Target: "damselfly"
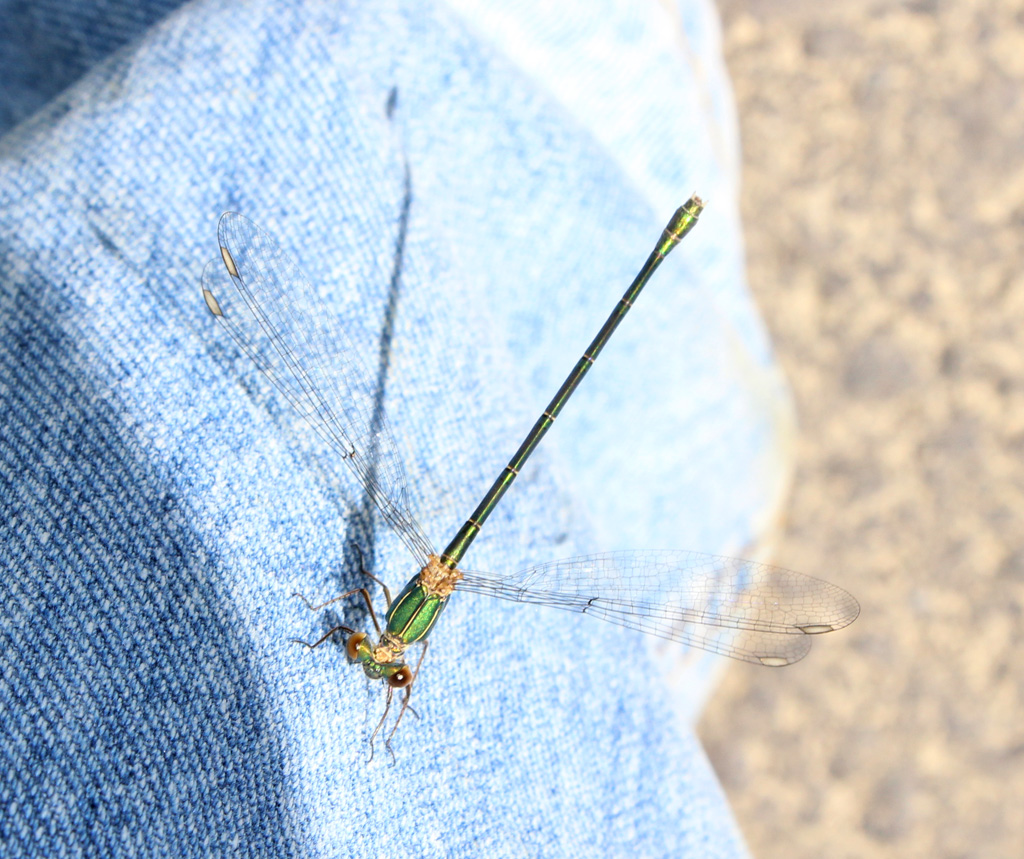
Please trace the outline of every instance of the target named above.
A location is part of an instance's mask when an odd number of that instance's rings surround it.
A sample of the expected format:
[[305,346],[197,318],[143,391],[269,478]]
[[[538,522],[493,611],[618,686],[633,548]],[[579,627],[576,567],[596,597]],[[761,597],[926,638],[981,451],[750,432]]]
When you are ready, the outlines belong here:
[[[387,607],[382,628],[367,590],[359,587],[329,602],[359,595],[366,602],[378,639],[341,624],[308,647],[315,647],[340,630],[347,635],[347,658],[387,686],[386,709],[370,739],[370,745],[386,721],[395,689],[405,689],[401,709],[385,743],[389,746],[406,708],[427,647],[427,638],[454,592],[470,593],[584,613],[612,623],[752,663],[778,667],[797,661],[809,651],[811,636],[840,629],[855,621],[860,607],[851,594],[827,582],[765,564],[686,551],[614,552],[555,561],[507,575],[472,572],[458,566],[471,543],[665,256],[694,227],[704,204],[695,196],[676,211],[640,272],[510,461],[444,551],[436,552],[409,509],[405,471],[388,422],[376,402],[373,377],[343,331],[330,326],[320,298],[297,266],[269,235],[238,213],[223,214],[217,227],[222,261],[211,261],[202,277],[205,304],[241,348],[352,471],[389,526],[412,553],[420,570],[394,600],[384,585]],[[405,651],[415,643],[423,646],[415,671],[405,661]]]

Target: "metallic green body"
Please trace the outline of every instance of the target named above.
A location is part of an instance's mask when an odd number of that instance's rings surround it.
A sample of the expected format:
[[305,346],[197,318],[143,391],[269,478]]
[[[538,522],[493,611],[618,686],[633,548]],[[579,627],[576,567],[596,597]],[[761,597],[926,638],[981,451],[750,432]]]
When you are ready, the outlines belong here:
[[387,631],[400,639],[407,645],[425,640],[448,602],[449,597],[430,595],[420,583],[418,575],[410,581],[388,609],[385,617]]
[[663,232],[656,247],[599,332],[529,433],[519,449],[491,487],[478,506],[441,555],[441,561],[450,568],[455,569],[486,520],[552,424],[619,324],[632,307],[634,302],[664,258],[695,225],[704,205],[700,198],[693,196],[677,210]]
[[350,659],[361,664],[367,676],[374,679],[405,679],[398,689],[410,682],[402,655],[407,646],[426,640],[448,602],[451,591],[462,575],[440,576],[441,568],[457,574],[457,566],[482,526],[550,427],[644,287],[665,256],[694,226],[703,207],[702,201],[695,196],[678,209],[664,230],[656,247],[601,329],[529,433],[518,450],[472,514],[439,557],[432,556],[419,575],[409,581],[399,595],[390,605],[385,616],[386,627],[376,647],[360,639],[353,653],[350,639]]

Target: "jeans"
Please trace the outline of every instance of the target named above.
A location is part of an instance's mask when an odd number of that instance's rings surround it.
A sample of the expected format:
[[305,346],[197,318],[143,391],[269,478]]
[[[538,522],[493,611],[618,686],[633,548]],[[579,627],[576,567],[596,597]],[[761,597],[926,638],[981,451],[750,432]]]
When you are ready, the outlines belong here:
[[0,142],[0,851],[2,856],[744,856],[743,844],[691,724],[718,662],[587,617],[456,594],[437,627],[390,755],[378,736],[372,761],[367,741],[383,711],[384,691],[346,663],[344,643],[302,648],[337,623],[364,628],[370,623],[359,595],[312,613],[294,593],[317,602],[368,583],[359,561],[396,591],[418,570],[349,474],[210,317],[198,290],[203,263],[217,255],[216,222],[222,210],[241,211],[277,238],[320,291],[327,313],[371,365],[406,469],[409,504],[434,546],[443,547],[503,466],[643,262],[672,211],[695,189],[710,202],[698,226],[661,268],[471,549],[464,566],[501,573],[560,557],[621,548],[686,548],[735,554],[756,543],[784,485],[790,402],[745,286],[737,204],[737,137],[712,4],[704,0],[560,2],[328,2],[65,3],[2,4]]

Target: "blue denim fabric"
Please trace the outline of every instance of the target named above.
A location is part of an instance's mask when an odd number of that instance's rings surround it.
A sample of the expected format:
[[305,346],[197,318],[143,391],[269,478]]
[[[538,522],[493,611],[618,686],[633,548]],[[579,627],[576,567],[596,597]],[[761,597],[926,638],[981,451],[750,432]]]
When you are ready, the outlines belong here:
[[[742,279],[733,118],[709,2],[652,2],[478,3],[221,2],[192,3],[159,20],[165,4],[35,4],[37,40],[8,28],[2,41],[7,132],[0,142],[0,839],[2,856],[739,856],[745,851],[689,720],[715,662],[584,617],[456,595],[434,632],[414,698],[420,720],[407,716],[395,740],[395,766],[380,747],[369,765],[367,743],[384,701],[333,642],[310,654],[289,639],[318,637],[333,619],[367,624],[357,599],[313,615],[292,594],[321,598],[363,584],[352,543],[394,591],[417,570],[402,546],[368,510],[360,489],[218,328],[198,295],[202,265],[217,253],[216,218],[224,209],[245,212],[292,251],[343,327],[377,367],[388,300],[396,300],[384,400],[407,465],[414,508],[429,538],[443,546],[489,485],[643,261],[673,208],[694,189],[711,199],[700,224],[663,266],[468,555],[466,567],[500,572],[564,556],[615,548],[674,547],[734,553],[755,540],[777,497],[787,402]],[[24,65],[16,90],[6,76]]]

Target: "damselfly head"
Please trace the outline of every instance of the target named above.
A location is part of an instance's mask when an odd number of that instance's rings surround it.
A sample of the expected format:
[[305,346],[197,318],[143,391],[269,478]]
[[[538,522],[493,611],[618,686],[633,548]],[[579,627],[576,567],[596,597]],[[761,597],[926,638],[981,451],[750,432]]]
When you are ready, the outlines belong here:
[[414,675],[407,664],[395,658],[397,655],[382,642],[375,647],[371,646],[366,632],[355,632],[346,641],[346,651],[349,662],[361,664],[366,675],[372,679],[384,679],[391,688],[404,688],[410,684]]

